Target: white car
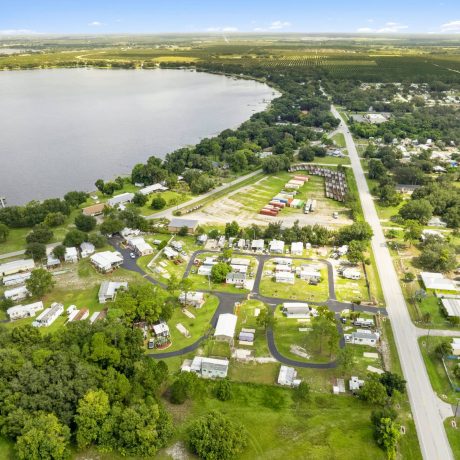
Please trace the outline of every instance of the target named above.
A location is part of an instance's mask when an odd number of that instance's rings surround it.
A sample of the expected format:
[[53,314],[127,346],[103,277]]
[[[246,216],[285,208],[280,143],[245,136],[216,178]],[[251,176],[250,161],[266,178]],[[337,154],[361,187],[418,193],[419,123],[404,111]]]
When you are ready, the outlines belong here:
[[131,252],[130,255],[131,258],[134,259],[136,258],[136,255],[135,254]]

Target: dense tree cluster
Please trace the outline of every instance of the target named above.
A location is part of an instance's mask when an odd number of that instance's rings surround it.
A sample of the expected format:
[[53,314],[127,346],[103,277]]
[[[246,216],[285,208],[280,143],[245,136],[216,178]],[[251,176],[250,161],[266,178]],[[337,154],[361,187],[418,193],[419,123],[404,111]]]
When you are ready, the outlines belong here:
[[146,358],[143,353],[141,332],[118,322],[103,321],[91,325],[86,322],[73,323],[53,335],[43,337],[37,329],[30,326],[22,326],[9,330],[4,328],[0,329],[0,400],[0,431],[2,435],[17,442],[18,457],[24,459],[37,458],[66,459],[71,443],[75,442],[80,447],[94,445],[106,452],[117,451],[125,455],[154,456],[157,449],[163,446],[169,437],[172,429],[169,417],[157,399],[157,390],[167,376],[167,368],[164,363]]

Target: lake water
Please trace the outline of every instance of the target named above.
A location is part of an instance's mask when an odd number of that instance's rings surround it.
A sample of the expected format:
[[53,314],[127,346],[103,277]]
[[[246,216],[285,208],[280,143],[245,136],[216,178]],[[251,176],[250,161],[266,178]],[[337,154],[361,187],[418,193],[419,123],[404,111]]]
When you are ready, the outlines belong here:
[[94,182],[99,178],[110,179],[120,174],[128,174],[134,164],[145,161],[151,154],[163,158],[165,154],[183,146],[194,144],[204,137],[214,135],[227,128],[235,128],[255,112],[263,110],[269,101],[275,97],[273,90],[267,86],[250,80],[238,80],[222,76],[183,70],[115,70],[91,69],[52,69],[54,70],[10,71],[0,72],[0,196],[6,196],[8,204],[21,204],[30,200],[61,196],[69,190],[94,190]]

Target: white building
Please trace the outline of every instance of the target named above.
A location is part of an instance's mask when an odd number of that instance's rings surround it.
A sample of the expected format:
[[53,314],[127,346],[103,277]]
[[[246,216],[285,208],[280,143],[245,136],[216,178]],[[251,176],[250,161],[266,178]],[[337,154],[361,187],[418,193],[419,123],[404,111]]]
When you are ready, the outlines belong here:
[[451,291],[457,291],[459,290],[456,284],[451,279],[445,278],[443,274],[439,273],[425,272],[421,272],[420,275],[426,289],[440,290]]
[[64,260],[69,263],[74,263],[78,262],[78,252],[76,247],[67,247],[65,251]]
[[126,227],[119,232],[122,237],[126,240],[130,237],[139,236],[141,232],[140,231],[139,229],[134,229],[127,227]]
[[26,287],[25,286],[21,286],[19,287],[7,290],[4,291],[4,297],[13,301],[17,301],[22,300],[29,296],[30,294]]
[[118,290],[123,289],[128,289],[128,282],[123,282],[103,281],[100,287],[98,295],[99,303],[102,304],[115,299]]
[[153,331],[156,337],[168,337],[170,336],[170,332],[169,327],[166,323],[162,321],[160,323],[153,325]]
[[374,321],[373,319],[361,318],[359,317],[354,320],[353,324],[358,327],[367,327],[365,328],[373,327],[374,325]]
[[0,265],[0,276],[5,276],[12,275],[18,273],[30,271],[35,268],[35,264],[33,259],[27,259],[23,260],[18,260],[5,263]]
[[127,242],[129,247],[134,250],[134,251],[137,255],[142,256],[148,255],[153,253],[153,247],[148,243],[143,239],[145,238],[138,236],[140,237],[136,237],[128,238]]
[[308,303],[294,302],[285,302],[282,307],[282,311],[285,316],[289,318],[305,319],[309,319],[311,314],[310,309]]
[[295,280],[295,274],[291,272],[286,272],[282,271],[280,272],[276,272],[275,275],[275,280],[277,283],[294,284]]
[[338,252],[339,256],[343,256],[347,254],[349,249],[348,245],[343,245],[337,249],[337,254]]
[[186,360],[181,368],[182,371],[189,372],[193,372],[200,376],[204,378],[223,378],[227,377],[229,362],[227,359],[219,359],[203,357],[199,356],[195,356],[193,360],[194,361]]
[[291,245],[291,249],[290,251],[292,255],[302,255],[303,253],[303,243],[301,242],[292,242]]
[[443,221],[438,217],[437,216],[433,216],[428,222],[427,224],[428,226],[439,227],[446,227],[447,225],[447,223]]
[[47,256],[47,262],[46,264],[47,268],[52,268],[60,265],[61,263],[61,261],[56,257],[54,255],[51,251]]
[[226,283],[229,284],[235,285],[237,287],[243,287],[246,280],[246,275],[245,273],[237,272],[231,272],[227,274],[226,279]]
[[249,259],[239,258],[231,258],[230,263],[232,265],[243,266],[248,266],[250,265],[250,261]]
[[231,267],[233,272],[238,273],[247,274],[248,268],[249,268],[248,265],[242,265],[230,264]]
[[354,392],[360,390],[364,384],[364,380],[360,380],[358,377],[354,376],[353,375],[349,381],[349,385],[350,391]]
[[123,256],[119,252],[103,251],[105,252],[100,252],[90,256],[91,263],[94,265],[96,269],[104,273],[107,273],[112,271],[119,267],[123,262]]
[[10,320],[14,320],[21,319],[29,317],[34,317],[37,312],[41,311],[44,307],[43,302],[39,301],[31,304],[25,305],[20,305],[8,308],[7,311],[7,315],[9,316]]
[[279,257],[281,258],[275,258],[272,260],[274,264],[279,265],[286,265],[291,266],[293,262],[291,258]]
[[210,276],[211,275],[212,267],[214,266],[210,265],[201,265],[198,269],[198,275],[206,276]]
[[442,298],[441,300],[442,304],[447,316],[450,317],[460,317],[460,299],[454,298]]
[[163,251],[163,253],[165,256],[166,257],[171,260],[171,259],[175,259],[180,254],[172,248],[168,246],[166,246]]
[[182,305],[187,306],[192,306],[196,308],[201,308],[205,301],[203,292],[181,292],[179,296],[179,301]]
[[349,267],[350,268],[345,268],[342,273],[342,276],[347,279],[355,280],[359,280],[361,278],[361,274],[359,270]]
[[5,276],[4,276],[2,281],[5,286],[10,286],[24,284],[26,280],[30,278],[31,274],[31,272],[27,272],[25,273],[19,273],[11,275]]
[[279,254],[283,254],[284,252],[284,245],[285,245],[284,241],[273,239],[275,240],[270,241],[269,246],[270,252],[271,252]]
[[214,334],[214,338],[217,340],[232,342],[234,337],[237,321],[237,316],[233,314],[220,314],[218,318]]
[[453,338],[451,345],[452,347],[452,354],[455,356],[460,356],[460,338]]
[[32,324],[33,326],[38,327],[49,327],[64,311],[64,306],[59,303],[53,303],[50,308],[45,309],[36,319]]
[[83,242],[80,246],[81,257],[84,258],[86,258],[95,253],[95,246],[91,243],[87,242]]
[[444,239],[444,235],[440,232],[436,230],[426,229],[425,228],[422,232],[420,240],[423,242],[427,240],[427,238],[434,237],[432,238],[437,238],[442,240]]
[[282,365],[280,368],[278,379],[277,381],[279,385],[294,387],[298,386],[300,384],[300,380],[296,379],[297,375],[297,371],[294,368]]
[[107,205],[111,207],[115,207],[121,205],[132,202],[132,199],[133,201],[135,195],[132,193],[121,193],[123,194],[116,195],[107,201]]
[[296,269],[296,273],[299,278],[303,280],[319,282],[321,278],[321,272],[316,269],[312,267],[306,266],[301,266]]
[[255,251],[262,251],[264,248],[265,244],[263,239],[258,239],[260,240],[253,240],[251,244],[251,249]]
[[345,341],[352,344],[365,345],[371,346],[375,347],[377,345],[379,338],[379,334],[376,332],[371,332],[370,330],[362,329],[358,329],[358,330],[349,334],[344,334]]
[[159,183],[155,183],[157,184],[150,185],[140,189],[139,193],[145,196],[147,196],[153,193],[160,192],[162,192],[168,190],[168,187],[165,186]]

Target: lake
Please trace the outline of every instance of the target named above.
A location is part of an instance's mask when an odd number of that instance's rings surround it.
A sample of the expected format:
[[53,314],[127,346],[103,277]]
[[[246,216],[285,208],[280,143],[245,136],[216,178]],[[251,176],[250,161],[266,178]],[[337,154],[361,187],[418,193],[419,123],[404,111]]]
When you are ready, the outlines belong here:
[[8,205],[21,204],[31,200],[58,197],[71,190],[94,190],[94,183],[98,178],[111,179],[118,175],[129,174],[133,166],[153,155],[163,158],[167,153],[184,146],[195,144],[202,138],[214,135],[227,128],[235,128],[256,112],[263,110],[276,95],[267,85],[249,80],[239,80],[223,76],[184,70],[116,70],[94,69],[51,69],[27,71],[0,71],[0,196],[6,196]]

